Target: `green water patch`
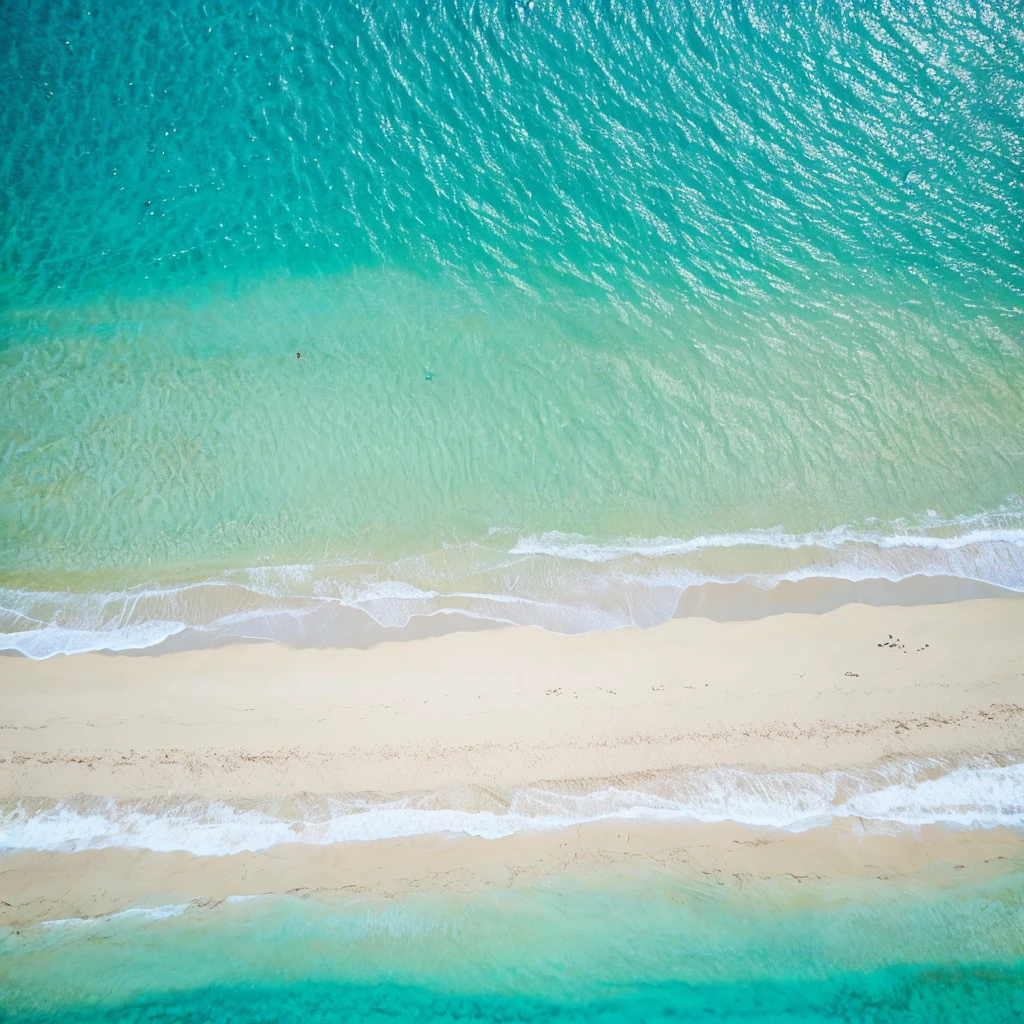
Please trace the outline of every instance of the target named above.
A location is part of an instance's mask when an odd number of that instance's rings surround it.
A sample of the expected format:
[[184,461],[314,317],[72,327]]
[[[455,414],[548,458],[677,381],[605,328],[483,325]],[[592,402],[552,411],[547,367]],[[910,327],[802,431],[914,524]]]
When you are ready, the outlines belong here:
[[3,645],[30,655],[147,646],[184,630],[344,645],[372,627],[403,627],[413,616],[449,612],[570,632],[665,622],[690,585],[748,579],[763,585],[811,576],[863,579],[942,575],[1024,588],[1024,365],[1016,335],[999,316],[958,302],[902,307],[882,293],[831,295],[811,309],[796,303],[702,311],[667,305],[651,317],[562,290],[536,296],[478,281],[363,269],[332,277],[266,279],[227,289],[195,287],[157,298],[35,308],[0,318],[12,338],[0,359],[0,617]]
[[546,275],[602,294],[625,285],[641,292],[666,274],[679,282],[693,303],[803,291],[808,281],[924,283],[939,293],[990,294],[1019,303],[1021,28],[1018,9],[1007,0],[966,8],[953,3],[885,8],[717,7],[618,0],[614,3],[410,2],[311,9],[276,0],[122,4],[102,9],[33,0],[2,11],[0,128],[10,156],[2,162],[3,296],[17,304],[117,290],[131,295],[201,279],[229,281],[254,273],[333,274],[359,267],[445,268],[529,287]]

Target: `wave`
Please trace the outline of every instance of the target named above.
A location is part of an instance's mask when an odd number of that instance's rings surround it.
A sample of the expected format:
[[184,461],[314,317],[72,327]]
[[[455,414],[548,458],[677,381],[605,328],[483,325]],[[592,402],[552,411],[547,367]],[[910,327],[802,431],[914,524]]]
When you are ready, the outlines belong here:
[[526,830],[550,830],[603,821],[727,823],[800,831],[852,818],[865,829],[890,830],[941,824],[963,828],[1024,827],[1024,763],[1000,764],[990,760],[958,764],[931,760],[890,765],[865,771],[757,773],[731,768],[676,772],[645,778],[643,785],[606,785],[584,793],[556,787],[530,787],[502,796],[468,789],[455,794],[426,794],[388,800],[365,797],[307,798],[289,807],[200,800],[166,803],[84,799],[47,803],[22,801],[0,813],[0,848],[8,850],[49,850],[67,852],[114,847],[210,856],[259,851],[290,842],[323,845],[451,832],[495,840]]
[[64,929],[71,927],[88,927],[120,920],[137,919],[148,921],[161,921],[180,916],[190,909],[191,904],[171,904],[148,908],[131,908],[118,912],[90,917],[61,918],[41,921],[31,927],[39,930]]
[[767,591],[783,582],[816,578],[897,582],[916,576],[946,576],[1024,592],[1024,512],[1004,510],[944,521],[932,512],[908,521],[798,533],[767,529],[679,538],[596,540],[560,532],[523,537],[512,531],[493,530],[484,541],[446,546],[427,554],[384,562],[365,559],[344,563],[265,566],[224,571],[202,580],[163,585],[149,584],[111,591],[0,589],[0,647],[36,659],[85,651],[145,649],[183,633],[196,643],[223,638],[265,639],[319,646],[355,644],[419,620],[446,616],[502,624],[531,625],[569,634],[629,626],[651,628],[673,617],[686,590],[708,583],[748,583]]
[[849,546],[861,545],[885,550],[904,547],[932,551],[954,551],[986,544],[1024,545],[1024,529],[995,529],[973,530],[955,536],[940,536],[925,534],[880,534],[840,527],[827,531],[789,534],[780,529],[700,536],[687,540],[663,538],[606,543],[588,543],[583,538],[552,532],[520,540],[511,549],[512,554],[534,555],[543,554],[576,560],[601,563],[632,556],[656,558],[674,555],[680,556],[716,548],[767,547],[790,551],[806,548],[818,548],[833,551]]

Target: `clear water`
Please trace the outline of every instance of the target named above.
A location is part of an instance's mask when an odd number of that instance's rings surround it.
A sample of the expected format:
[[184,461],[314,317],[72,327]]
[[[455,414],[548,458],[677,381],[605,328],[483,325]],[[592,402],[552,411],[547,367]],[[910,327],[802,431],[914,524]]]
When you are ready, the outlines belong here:
[[185,628],[344,641],[360,614],[389,626],[440,610],[576,630],[664,620],[686,587],[706,579],[953,575],[1024,588],[1024,139],[1024,17],[1012,0],[855,5],[695,4],[651,0],[328,4],[29,0],[0,9],[0,614],[3,643],[37,657],[64,650],[148,645]]
[[[24,0],[0,5],[0,645],[40,657],[59,651],[147,646],[184,630],[344,642],[369,622],[400,627],[416,615],[450,611],[571,631],[665,621],[686,588],[704,581],[890,578],[929,572],[1024,588],[1024,16],[1014,0],[807,4],[563,0],[329,3],[217,0]],[[761,889],[744,897],[650,878],[562,883],[496,896],[361,904],[286,898],[183,907],[4,933],[0,947],[0,1020],[13,1021],[607,1020],[1014,1021],[1024,1019],[1024,887],[1011,876],[941,891]],[[927,804],[1020,819],[1019,785],[984,777],[985,800]],[[87,846],[110,824],[93,808],[43,808],[43,825],[73,811]]]
[[765,889],[752,896],[653,878],[566,882],[489,897],[457,897],[365,903],[291,898],[229,902],[213,908],[173,907],[90,922],[68,922],[5,935],[0,963],[0,1013],[6,1021],[105,1021],[662,1020],[946,1022],[1020,1020],[1024,1010],[1024,912],[1019,875],[942,891],[889,893],[830,890]]
[[[1024,16],[1015,0],[808,4],[563,0],[398,0],[342,4],[256,0],[24,0],[0,5],[0,645],[40,658],[59,651],[146,646],[185,630],[345,642],[365,620],[398,627],[414,616],[449,611],[570,631],[667,619],[685,588],[706,580],[958,576],[1024,590]],[[1015,1021],[1024,1018],[1023,887],[1015,876],[942,892],[828,893],[800,902],[767,890],[747,902],[654,879],[544,887],[501,897],[376,904],[267,899],[6,932],[0,948],[0,1018],[6,1021],[663,1020]],[[1020,816],[1013,790],[996,810]]]

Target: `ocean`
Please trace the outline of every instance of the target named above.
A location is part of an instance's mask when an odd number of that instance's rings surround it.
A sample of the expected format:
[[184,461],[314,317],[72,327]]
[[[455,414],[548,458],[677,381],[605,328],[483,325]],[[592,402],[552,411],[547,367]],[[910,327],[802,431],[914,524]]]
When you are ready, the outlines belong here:
[[906,1022],[1019,1021],[1024,1013],[1024,889],[1018,875],[931,892],[880,893],[869,886],[826,887],[797,896],[782,887],[750,895],[660,878],[576,880],[487,896],[451,896],[385,901],[280,898],[230,899],[214,906],[168,906],[95,920],[54,922],[5,936],[0,947],[0,1018],[6,1022],[339,1021],[841,1021]]
[[[246,638],[341,646],[433,621],[527,624],[565,633],[664,623],[699,585],[946,578],[1024,592],[1024,11],[1015,0],[892,0],[884,3],[667,0],[9,0],[0,7],[0,652],[32,658]],[[798,900],[790,888],[725,891],[652,874],[549,880],[503,893],[394,899],[239,898],[4,929],[0,935],[0,1018],[3,1022],[448,1020],[1017,1021],[1024,1019],[1024,887],[1018,870],[938,888],[822,883]],[[270,803],[39,801],[0,805],[4,850],[172,849],[211,857],[295,838],[316,844],[451,830],[491,837],[607,819],[727,821],[794,830],[856,819],[869,828],[1023,827],[1021,763],[1011,757],[763,779],[728,771],[582,796],[536,788],[495,796],[497,811],[421,802],[319,803],[291,816]]]
[[1023,186],[1024,22],[1015,2],[855,4],[552,2],[237,3],[227,0],[102,4],[21,0],[0,11],[0,644],[33,657],[72,651],[147,647],[175,634],[266,637],[345,645],[371,624],[391,629],[440,612],[572,632],[665,621],[687,588],[709,581],[948,576],[1024,588]]

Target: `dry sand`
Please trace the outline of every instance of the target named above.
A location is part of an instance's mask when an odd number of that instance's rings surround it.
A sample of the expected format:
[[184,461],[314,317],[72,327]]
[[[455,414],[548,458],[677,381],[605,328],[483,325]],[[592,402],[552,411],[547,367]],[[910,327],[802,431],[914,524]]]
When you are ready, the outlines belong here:
[[[782,614],[751,621],[674,620],[648,632],[629,630],[565,637],[526,627],[454,634],[354,650],[294,650],[271,644],[244,644],[156,656],[79,655],[38,661],[0,659],[0,799],[62,798],[86,795],[139,799],[194,795],[221,799],[367,792],[393,794],[473,786],[505,790],[541,781],[605,778],[678,768],[735,765],[758,769],[850,768],[883,759],[1024,752],[1024,601],[987,599],[908,607],[844,606],[823,614]],[[1020,864],[1022,840],[1003,830],[955,834],[939,828],[892,837],[851,835],[846,825],[794,835],[731,826],[595,824],[564,832],[522,833],[499,841],[438,836],[319,847],[294,845],[221,858],[110,849],[73,854],[15,852],[0,860],[0,922],[9,924],[253,893],[297,891],[379,895],[501,887],[565,870],[658,870],[710,882],[846,877],[951,879],[971,866]]]
[[753,621],[674,620],[650,631],[622,630],[569,637],[526,627],[456,634],[360,649],[294,650],[275,644],[244,644],[151,657],[59,656],[39,663],[16,657],[0,660],[0,798],[83,794],[144,797],[181,793],[227,797],[353,792],[396,793],[476,785],[508,788],[537,781],[603,777],[685,766],[740,765],[755,767],[829,769],[867,764],[881,758],[1014,751],[1024,747],[1024,601],[979,600],[917,607],[845,606],[825,614],[785,614]]

